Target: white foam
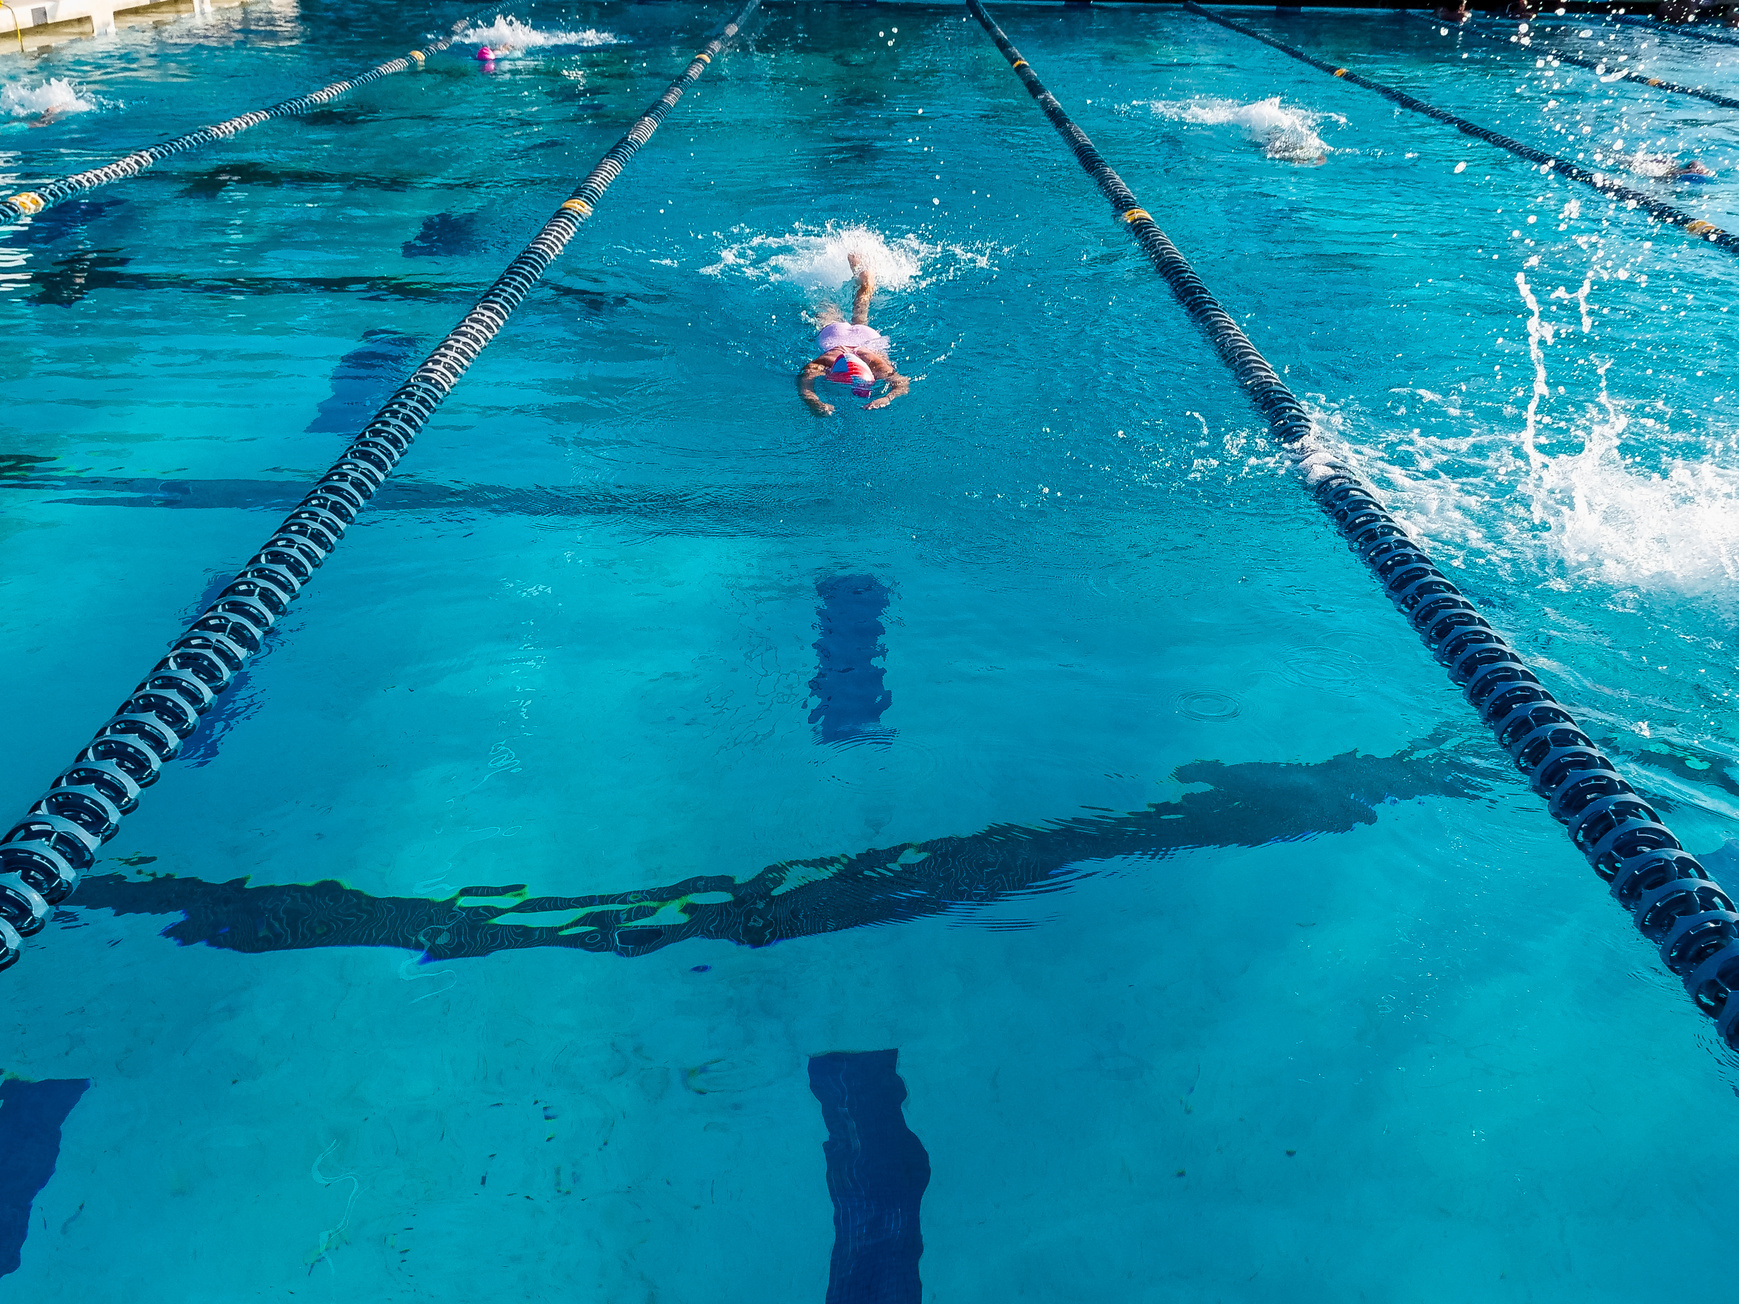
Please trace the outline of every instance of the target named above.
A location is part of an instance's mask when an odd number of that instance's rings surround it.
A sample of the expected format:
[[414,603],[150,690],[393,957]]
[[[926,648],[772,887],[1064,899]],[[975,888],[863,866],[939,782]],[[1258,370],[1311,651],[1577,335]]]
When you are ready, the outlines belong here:
[[[1549,446],[1533,444],[1527,426],[1539,420],[1542,378],[1551,374],[1553,340],[1545,331],[1530,335],[1531,408],[1500,425],[1457,404],[1466,401],[1419,390],[1399,392],[1397,403],[1450,415],[1456,434],[1429,434],[1349,417],[1322,401],[1311,406],[1324,444],[1371,479],[1411,531],[1430,544],[1444,564],[1492,565],[1531,585],[1668,588],[1698,595],[1730,590],[1739,577],[1739,440],[1720,434],[1690,437],[1673,432],[1659,402],[1613,397],[1606,388],[1607,363],[1600,362],[1601,391],[1580,410],[1553,414]],[[1576,330],[1573,322],[1558,327],[1559,339]],[[1634,425],[1645,438],[1625,438]]]
[[1675,156],[1663,154],[1652,154],[1640,151],[1633,156],[1620,156],[1615,160],[1637,175],[1653,179],[1665,179],[1676,177],[1681,166],[1679,159]]
[[621,43],[621,39],[611,33],[590,28],[573,31],[561,30],[545,31],[524,23],[512,16],[498,16],[491,25],[468,28],[460,37],[463,42],[490,46],[493,50],[503,46],[506,53],[540,47],[561,46],[597,47]]
[[1244,127],[1251,141],[1261,146],[1268,157],[1290,162],[1319,163],[1332,151],[1316,129],[1325,120],[1345,126],[1346,118],[1302,108],[1282,106],[1279,95],[1248,103],[1210,97],[1197,97],[1184,101],[1134,101],[1130,107],[1146,107],[1156,116],[1201,125],[1236,125]]
[[987,269],[990,265],[990,249],[948,244],[930,244],[909,233],[890,241],[868,226],[830,223],[820,231],[802,226],[788,235],[748,235],[719,249],[717,263],[701,270],[712,275],[734,274],[753,280],[790,283],[809,291],[833,292],[853,277],[847,256],[855,253],[867,262],[881,290],[897,291],[918,288],[966,269]]
[[[1529,355],[1535,374],[1525,417],[1525,427],[1521,436],[1523,449],[1531,472],[1537,474],[1542,464],[1538,448],[1538,421],[1540,400],[1550,395],[1543,346],[1553,344],[1555,325],[1543,321],[1540,306],[1523,272],[1517,271],[1514,279],[1520,295],[1530,314],[1526,328],[1529,344]],[[1537,503],[1535,519],[1540,519]]]
[[1545,512],[1553,547],[1574,570],[1595,571],[1610,584],[1665,582],[1686,590],[1704,590],[1739,580],[1739,468],[1729,447],[1724,458],[1698,460],[1671,458],[1659,473],[1639,469],[1622,454],[1619,437],[1629,422],[1619,405],[1611,403],[1603,419],[1592,420],[1581,452],[1545,459],[1535,493],[1535,512]]
[[40,114],[60,115],[94,110],[98,107],[96,101],[80,95],[72,84],[61,78],[53,78],[36,87],[14,82],[0,89],[0,109],[14,117],[25,117]]

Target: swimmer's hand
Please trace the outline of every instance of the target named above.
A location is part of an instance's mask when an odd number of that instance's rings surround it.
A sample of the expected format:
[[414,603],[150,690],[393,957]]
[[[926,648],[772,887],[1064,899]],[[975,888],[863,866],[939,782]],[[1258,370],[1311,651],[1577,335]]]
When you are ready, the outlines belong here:
[[909,392],[911,380],[897,372],[884,361],[878,358],[871,368],[878,372],[878,379],[888,381],[888,391],[864,406],[865,411],[885,408],[895,400]]
[[814,381],[827,372],[827,354],[810,361],[798,374],[796,380],[799,396],[814,414],[819,417],[832,416],[834,408],[819,397],[814,391]]

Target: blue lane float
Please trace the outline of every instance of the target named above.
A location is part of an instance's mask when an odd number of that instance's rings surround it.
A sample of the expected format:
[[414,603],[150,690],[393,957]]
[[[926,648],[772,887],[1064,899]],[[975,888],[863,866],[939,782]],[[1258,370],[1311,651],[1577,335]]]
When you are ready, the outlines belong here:
[[209,606],[184,632],[43,796],[0,840],[0,970],[18,961],[23,939],[44,928],[53,907],[69,897],[101,848],[191,736],[338,544],[460,379],[592,213],[603,194],[682,96],[737,34],[761,0],[748,0],[591,171],[464,319],[443,339]]
[[317,108],[363,85],[413,68],[422,69],[428,57],[449,48],[476,19],[494,12],[493,7],[453,23],[445,37],[348,78],[264,108],[189,132],[168,141],[132,152],[103,166],[58,179],[0,200],[0,223],[15,222],[34,215],[77,194],[136,175],[168,157],[234,136],[271,119],[297,115]]
[[[274,630],[262,646],[260,653],[237,673],[222,696],[201,716],[197,728],[185,740],[176,760],[185,767],[200,768],[217,760],[223,741],[232,729],[253,715],[260,707],[260,695],[253,677],[259,666],[261,657],[268,656],[278,630]],[[218,601],[232,581],[219,571],[183,618],[208,610]]]
[[1739,253],[1739,237],[1642,191],[1619,184],[1609,176],[1525,144],[1443,110],[1405,92],[1313,56],[1261,32],[1213,13],[1193,0],[1184,0],[1184,8],[1214,23],[1262,43],[1312,67],[1376,94],[1531,162],[1543,171],[1552,171],[1583,184],[1630,209],[1640,209],[1653,218],[1732,252]]
[[1310,416],[1079,127],[1074,124],[977,0],[967,0],[970,9],[1191,317],[1269,424],[1270,435],[1293,460],[1315,501],[1458,687],[1554,817],[1702,1011],[1715,1019],[1722,1039],[1739,1049],[1739,1000],[1729,998],[1739,983],[1739,909],[1691,855],[1489,622],[1440,570],[1352,467],[1325,455],[1314,437]]

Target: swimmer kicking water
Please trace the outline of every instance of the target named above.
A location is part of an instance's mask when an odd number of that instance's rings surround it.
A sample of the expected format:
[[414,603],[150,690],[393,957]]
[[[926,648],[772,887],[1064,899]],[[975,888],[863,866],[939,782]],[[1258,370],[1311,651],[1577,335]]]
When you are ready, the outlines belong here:
[[836,409],[816,394],[813,381],[824,375],[833,382],[849,385],[855,397],[870,398],[877,383],[887,381],[887,391],[864,405],[865,410],[881,409],[909,391],[910,380],[897,372],[887,355],[891,342],[868,325],[868,308],[875,289],[874,275],[858,254],[847,254],[849,264],[857,280],[850,323],[843,320],[838,307],[826,304],[817,312],[819,354],[797,374],[797,387],[801,398],[817,416],[830,416]]

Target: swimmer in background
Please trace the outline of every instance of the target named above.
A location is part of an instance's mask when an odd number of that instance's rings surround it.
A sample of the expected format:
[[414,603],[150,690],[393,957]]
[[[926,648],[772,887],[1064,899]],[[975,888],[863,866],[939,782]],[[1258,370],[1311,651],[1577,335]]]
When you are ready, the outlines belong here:
[[897,372],[887,355],[891,343],[867,324],[869,304],[875,288],[874,275],[858,254],[848,254],[848,263],[857,278],[851,322],[844,321],[837,306],[826,304],[817,313],[819,355],[806,364],[797,376],[797,387],[801,398],[817,416],[830,416],[835,408],[816,394],[813,381],[825,375],[829,381],[849,385],[855,397],[870,398],[877,383],[887,381],[887,391],[864,405],[865,410],[882,408],[909,391],[910,380]]
[[1702,183],[1712,180],[1717,175],[1698,160],[1694,159],[1687,163],[1681,163],[1676,155],[1639,152],[1633,156],[1619,158],[1630,170],[1638,175],[1657,180],[1670,180]]

